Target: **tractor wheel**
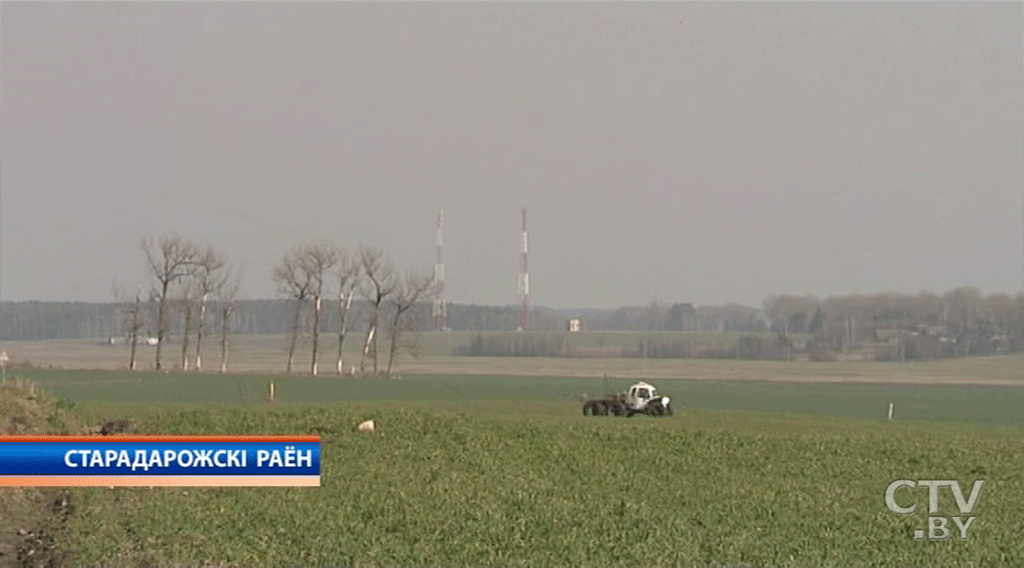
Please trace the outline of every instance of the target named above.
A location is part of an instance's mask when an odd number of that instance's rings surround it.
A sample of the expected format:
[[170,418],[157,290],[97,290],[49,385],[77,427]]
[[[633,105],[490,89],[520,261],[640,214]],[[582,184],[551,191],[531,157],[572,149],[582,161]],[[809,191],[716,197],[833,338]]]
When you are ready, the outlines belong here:
[[595,409],[593,403],[589,401],[583,404],[582,411],[583,416],[587,416],[589,411],[590,416],[595,414]]
[[611,405],[611,413],[617,417],[623,415],[623,409],[621,405],[617,402],[613,402]]
[[601,416],[608,416],[609,412],[608,406],[606,402],[601,402],[596,405],[596,409]]
[[659,417],[663,416],[664,412],[664,408],[659,405],[652,407],[650,411],[650,414],[655,417]]

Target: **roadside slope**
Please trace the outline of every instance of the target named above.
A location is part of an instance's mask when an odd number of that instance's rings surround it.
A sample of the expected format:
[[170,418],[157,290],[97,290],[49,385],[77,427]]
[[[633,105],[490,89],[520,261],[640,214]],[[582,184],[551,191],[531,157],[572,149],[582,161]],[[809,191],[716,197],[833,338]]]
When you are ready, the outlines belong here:
[[[63,547],[64,523],[72,508],[68,500],[66,491],[60,488],[0,487],[0,508],[5,514],[0,516],[0,567],[32,567],[37,566],[58,567],[67,565],[67,557]],[[0,386],[0,435],[70,434],[75,430],[67,405],[46,397],[31,384],[15,381]]]

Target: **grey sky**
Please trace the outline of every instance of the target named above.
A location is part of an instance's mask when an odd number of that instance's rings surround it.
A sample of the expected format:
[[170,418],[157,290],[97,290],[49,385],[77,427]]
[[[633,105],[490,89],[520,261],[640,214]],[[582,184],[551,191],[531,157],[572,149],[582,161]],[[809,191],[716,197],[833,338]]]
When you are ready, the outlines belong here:
[[504,303],[515,302],[521,205],[529,208],[532,301],[554,307],[609,307],[653,300],[759,304],[767,294],[940,290],[975,284],[987,292],[1021,290],[1024,267],[1024,4],[1014,3],[389,3],[2,3],[2,169],[0,173],[0,299],[108,301],[113,277],[132,285],[142,272],[139,237],[171,231],[222,248],[244,272],[244,296],[272,297],[270,269],[285,251],[305,239],[329,238],[349,247],[364,242],[385,248],[399,267],[431,269],[435,211],[444,207],[447,286],[451,302]]

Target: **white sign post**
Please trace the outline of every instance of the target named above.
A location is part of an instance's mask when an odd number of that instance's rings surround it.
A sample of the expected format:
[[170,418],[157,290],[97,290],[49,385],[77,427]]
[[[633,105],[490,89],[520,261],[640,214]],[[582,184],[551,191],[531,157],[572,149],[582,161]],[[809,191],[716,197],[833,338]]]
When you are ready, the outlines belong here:
[[4,351],[5,352],[0,352],[0,383],[6,384],[6,365],[9,360],[8,354]]

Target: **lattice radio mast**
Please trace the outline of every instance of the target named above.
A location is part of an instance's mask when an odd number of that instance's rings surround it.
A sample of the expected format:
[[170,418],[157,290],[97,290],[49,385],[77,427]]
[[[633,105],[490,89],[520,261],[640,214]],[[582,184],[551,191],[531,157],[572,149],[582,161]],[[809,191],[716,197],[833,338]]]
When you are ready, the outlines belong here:
[[442,232],[443,226],[443,209],[438,211],[436,226],[435,243],[435,254],[434,277],[437,284],[437,291],[434,300],[433,309],[432,313],[434,322],[434,329],[437,331],[443,331],[447,329],[447,321],[446,302],[444,286],[444,266],[442,254],[443,242]]
[[522,208],[522,246],[521,255],[520,278],[519,286],[522,305],[520,317],[520,329],[524,331],[530,331],[532,324],[532,320],[530,307],[529,286],[528,253],[527,220],[526,207]]

